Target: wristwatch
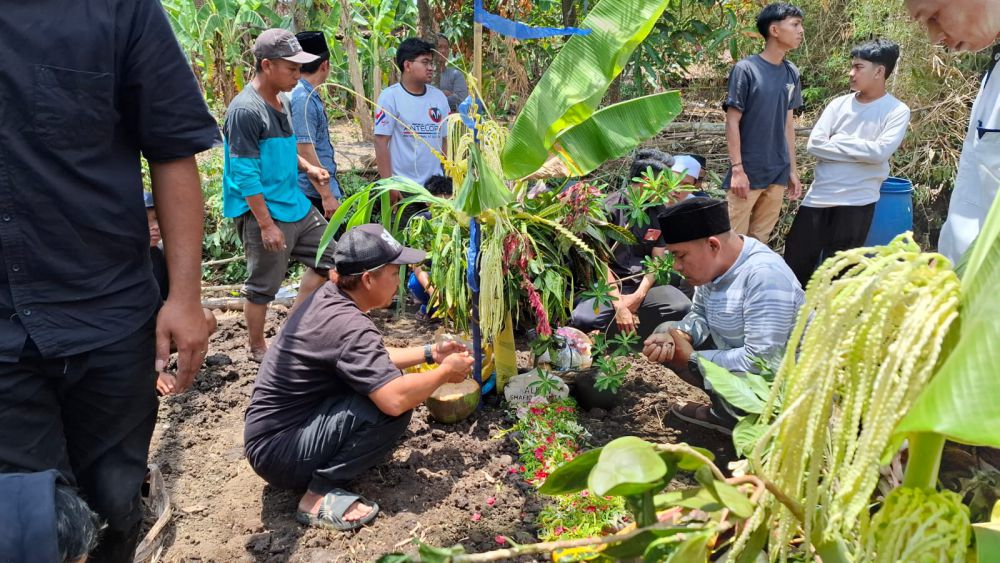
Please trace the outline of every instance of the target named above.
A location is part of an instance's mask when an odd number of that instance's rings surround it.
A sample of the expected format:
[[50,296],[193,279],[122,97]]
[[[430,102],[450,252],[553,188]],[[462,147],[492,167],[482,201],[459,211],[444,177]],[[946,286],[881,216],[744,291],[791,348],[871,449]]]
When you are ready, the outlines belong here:
[[427,344],[423,346],[424,357],[425,363],[430,364],[434,364],[435,362],[433,355],[433,349],[432,344]]

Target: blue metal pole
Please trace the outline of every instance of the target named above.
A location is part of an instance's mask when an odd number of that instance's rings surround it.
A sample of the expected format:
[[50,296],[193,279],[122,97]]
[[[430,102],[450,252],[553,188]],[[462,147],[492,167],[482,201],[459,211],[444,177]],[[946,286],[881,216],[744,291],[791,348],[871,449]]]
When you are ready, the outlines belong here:
[[481,242],[481,227],[475,218],[470,218],[470,242],[467,260],[467,283],[471,291],[472,298],[471,307],[471,325],[474,363],[473,370],[473,375],[476,381],[482,386],[482,372],[483,360],[481,332],[479,322],[479,286],[478,259]]

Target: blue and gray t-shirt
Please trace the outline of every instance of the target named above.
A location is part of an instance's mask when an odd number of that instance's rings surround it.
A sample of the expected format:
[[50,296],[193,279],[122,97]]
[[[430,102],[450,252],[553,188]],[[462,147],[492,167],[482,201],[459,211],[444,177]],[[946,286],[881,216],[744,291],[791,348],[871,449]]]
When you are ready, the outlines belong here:
[[[791,62],[784,60],[779,64],[772,64],[759,55],[753,55],[738,62],[731,71],[728,82],[728,93],[723,109],[731,107],[742,112],[740,124],[741,152],[743,168],[748,177],[751,189],[763,189],[773,184],[788,186],[790,170],[790,161],[785,133],[788,111],[802,107],[801,83],[799,71]],[[723,181],[723,188],[728,189],[731,176],[731,169]]]
[[298,187],[298,162],[297,145],[290,118],[289,101],[285,95],[279,94],[284,111],[279,111],[268,104],[250,83],[232,101],[228,107],[223,128],[224,143],[223,208],[224,216],[234,218],[242,215],[250,210],[245,198],[259,194],[263,195],[269,211],[275,221],[294,222],[306,217],[312,205]]

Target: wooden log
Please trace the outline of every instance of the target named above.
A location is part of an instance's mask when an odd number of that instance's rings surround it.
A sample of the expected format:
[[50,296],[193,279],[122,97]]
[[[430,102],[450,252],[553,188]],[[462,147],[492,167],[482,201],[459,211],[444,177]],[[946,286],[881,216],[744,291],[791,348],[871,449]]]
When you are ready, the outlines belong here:
[[[223,297],[221,298],[212,298],[202,299],[202,307],[212,310],[233,311],[243,311],[245,300],[241,297]],[[278,298],[271,302],[271,305],[281,305],[287,307],[291,307],[294,302],[294,298]]]

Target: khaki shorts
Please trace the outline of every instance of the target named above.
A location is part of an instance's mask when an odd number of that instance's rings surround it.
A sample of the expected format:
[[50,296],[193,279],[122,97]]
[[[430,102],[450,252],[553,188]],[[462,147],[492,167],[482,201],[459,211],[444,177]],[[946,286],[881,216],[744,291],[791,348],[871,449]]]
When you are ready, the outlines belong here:
[[330,269],[334,266],[333,256],[336,244],[332,240],[317,265],[315,259],[322,235],[328,223],[315,208],[310,207],[309,213],[301,220],[294,222],[274,221],[285,237],[286,248],[281,251],[272,252],[265,249],[262,242],[260,226],[251,211],[234,219],[236,228],[246,252],[248,275],[241,292],[242,296],[253,304],[266,304],[274,300],[276,294],[285,278],[290,259],[294,259],[325,277]]

